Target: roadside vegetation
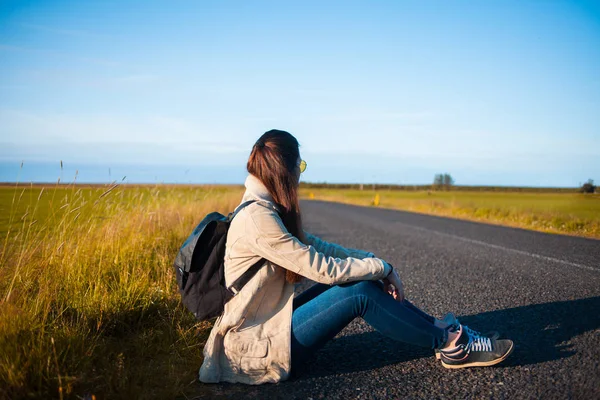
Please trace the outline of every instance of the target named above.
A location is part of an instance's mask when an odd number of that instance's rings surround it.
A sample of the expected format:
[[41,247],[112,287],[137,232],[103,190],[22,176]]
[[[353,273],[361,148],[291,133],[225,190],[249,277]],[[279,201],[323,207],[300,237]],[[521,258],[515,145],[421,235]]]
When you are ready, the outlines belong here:
[[196,323],[193,316],[180,304],[172,264],[179,247],[193,228],[206,213],[216,210],[226,214],[239,204],[243,190],[239,187],[183,187],[161,186],[131,187],[114,185],[101,187],[69,186],[2,187],[0,193],[0,398],[98,398],[174,398],[195,382],[202,359],[202,346],[209,331],[210,323]]
[[499,188],[468,190],[464,187],[438,190],[434,190],[435,186],[427,186],[426,190],[407,187],[403,190],[394,188],[371,185],[364,185],[362,190],[358,187],[333,187],[305,185],[300,192],[302,198],[332,201],[367,206],[375,206],[428,214],[478,221],[546,232],[580,236],[600,239],[600,194],[581,193],[576,189],[563,189]]

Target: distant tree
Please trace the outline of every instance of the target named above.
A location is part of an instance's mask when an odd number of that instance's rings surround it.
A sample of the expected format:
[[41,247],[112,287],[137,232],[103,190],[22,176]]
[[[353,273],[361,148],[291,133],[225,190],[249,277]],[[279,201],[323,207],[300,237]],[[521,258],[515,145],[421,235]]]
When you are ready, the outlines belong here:
[[443,175],[441,174],[437,174],[434,176],[433,187],[437,189],[441,188],[443,184]]
[[454,184],[454,180],[451,176],[450,174],[446,173],[443,176],[443,185],[447,188],[448,188]]
[[439,189],[444,189],[448,190],[454,184],[454,180],[451,176],[450,174],[446,173],[441,174],[441,173],[435,175],[433,184],[434,188]]
[[588,181],[581,186],[580,191],[583,193],[594,193],[596,189],[596,185],[595,187],[594,182],[592,179],[588,179]]

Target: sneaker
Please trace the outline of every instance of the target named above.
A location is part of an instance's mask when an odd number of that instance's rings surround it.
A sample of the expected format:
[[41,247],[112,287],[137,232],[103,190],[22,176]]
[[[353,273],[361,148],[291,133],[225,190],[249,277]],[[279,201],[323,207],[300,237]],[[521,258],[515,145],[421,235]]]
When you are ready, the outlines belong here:
[[[494,330],[487,332],[483,334],[477,331],[473,330],[464,324],[463,327],[469,335],[474,336],[481,336],[489,338],[495,340],[497,340],[500,336],[499,332]],[[443,317],[442,321],[451,326],[455,326],[457,330],[460,323],[453,313],[449,312]],[[440,359],[439,349],[434,349],[436,359]]]
[[440,358],[443,367],[452,369],[481,366],[489,366],[497,364],[503,361],[510,355],[514,348],[513,342],[507,339],[497,340],[482,336],[476,336],[470,335],[462,325],[459,328],[459,336],[456,342],[457,346],[455,348],[440,350]]

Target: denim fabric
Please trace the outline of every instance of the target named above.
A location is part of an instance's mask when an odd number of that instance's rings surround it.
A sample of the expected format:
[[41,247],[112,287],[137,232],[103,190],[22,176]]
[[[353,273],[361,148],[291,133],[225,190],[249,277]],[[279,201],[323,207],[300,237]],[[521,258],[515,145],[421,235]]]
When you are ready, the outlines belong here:
[[310,288],[296,297],[293,303],[291,349],[292,374],[317,350],[330,340],[355,318],[360,316],[377,331],[392,339],[432,349],[441,347],[445,344],[448,334],[446,330],[434,326],[434,318],[419,309],[407,300],[400,302],[384,292],[382,283],[378,281],[359,281],[333,286],[318,284]]

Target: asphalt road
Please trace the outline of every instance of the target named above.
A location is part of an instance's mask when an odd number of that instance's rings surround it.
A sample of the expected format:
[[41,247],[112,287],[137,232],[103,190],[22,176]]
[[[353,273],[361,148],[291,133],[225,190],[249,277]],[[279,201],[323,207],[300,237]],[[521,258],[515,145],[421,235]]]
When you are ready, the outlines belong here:
[[303,201],[304,229],[325,239],[350,247],[365,249],[392,263],[400,271],[407,297],[418,306],[438,318],[449,311],[455,312],[464,324],[481,331],[494,329],[515,342],[515,351],[505,362],[494,367],[451,370],[443,368],[433,356],[432,350],[414,347],[387,338],[372,329],[360,318],[355,320],[312,358],[301,376],[285,382],[255,386],[236,384],[198,385],[196,398],[253,398],[257,399],[410,398],[481,398],[512,399],[531,398],[554,399],[600,399],[600,241],[534,232],[490,225],[383,209],[370,208],[316,201]]

